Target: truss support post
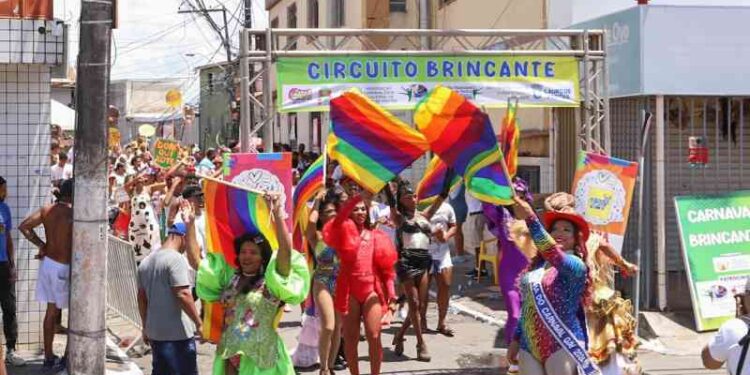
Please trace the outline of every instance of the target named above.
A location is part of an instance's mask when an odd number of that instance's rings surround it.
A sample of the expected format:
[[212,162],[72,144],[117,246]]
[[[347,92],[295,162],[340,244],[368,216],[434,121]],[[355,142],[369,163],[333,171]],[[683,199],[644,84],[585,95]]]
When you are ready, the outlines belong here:
[[252,95],[250,88],[250,63],[247,54],[243,52],[250,50],[249,36],[247,30],[243,29],[240,34],[240,48],[242,52],[240,59],[240,84],[241,88],[240,117],[240,127],[239,131],[241,152],[246,153],[251,151],[251,123],[252,121],[250,107],[251,107],[249,95]]
[[275,129],[275,107],[273,103],[273,89],[271,86],[271,70],[273,61],[272,50],[274,47],[274,42],[272,38],[272,32],[270,28],[267,28],[265,34],[265,44],[266,50],[265,59],[263,62],[264,71],[263,78],[263,99],[264,107],[262,112],[264,118],[262,131],[264,148],[265,152],[272,152],[274,137],[273,133]]

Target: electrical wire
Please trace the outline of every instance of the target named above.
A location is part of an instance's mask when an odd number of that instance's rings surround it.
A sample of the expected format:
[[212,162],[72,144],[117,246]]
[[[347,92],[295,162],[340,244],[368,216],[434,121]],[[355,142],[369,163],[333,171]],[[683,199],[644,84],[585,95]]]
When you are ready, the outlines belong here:
[[132,42],[123,46],[122,45],[123,53],[127,53],[150,45],[155,43],[159,41],[164,37],[171,34],[176,31],[180,30],[180,28],[184,28],[191,23],[196,22],[196,20],[187,20],[171,26],[165,29],[159,31],[153,34],[138,41]]

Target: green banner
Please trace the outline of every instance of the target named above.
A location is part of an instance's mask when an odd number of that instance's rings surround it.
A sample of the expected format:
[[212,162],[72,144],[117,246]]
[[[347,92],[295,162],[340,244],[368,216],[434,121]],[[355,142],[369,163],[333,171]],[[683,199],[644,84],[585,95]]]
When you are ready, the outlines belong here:
[[723,322],[734,317],[736,308],[734,295],[743,292],[750,272],[750,191],[739,191],[722,195],[675,197],[675,205],[679,226],[684,258],[691,291],[691,296],[697,330],[701,331],[718,329]]
[[371,56],[326,57],[280,57],[275,65],[277,69],[278,107],[281,112],[328,111],[329,100],[352,88],[356,88],[375,102],[388,109],[412,109],[433,88],[439,84],[459,92],[478,105],[490,108],[506,107],[509,98],[517,98],[523,107],[577,107],[579,103],[579,62],[573,57],[541,56]]

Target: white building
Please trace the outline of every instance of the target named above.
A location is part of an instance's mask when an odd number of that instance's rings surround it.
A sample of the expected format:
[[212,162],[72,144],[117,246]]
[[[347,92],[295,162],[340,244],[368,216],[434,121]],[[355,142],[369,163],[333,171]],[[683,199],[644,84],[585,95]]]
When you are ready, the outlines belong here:
[[14,240],[19,278],[16,288],[19,330],[19,345],[38,345],[41,341],[41,323],[45,307],[36,302],[34,292],[39,261],[32,258],[38,251],[29,242],[22,240],[20,234],[15,228],[26,216],[49,201],[50,177],[49,159],[50,145],[50,100],[51,82],[50,71],[53,66],[62,63],[64,43],[62,21],[12,18],[0,19],[0,175],[6,179],[8,186],[8,195],[6,202],[11,207],[14,228],[11,233]]

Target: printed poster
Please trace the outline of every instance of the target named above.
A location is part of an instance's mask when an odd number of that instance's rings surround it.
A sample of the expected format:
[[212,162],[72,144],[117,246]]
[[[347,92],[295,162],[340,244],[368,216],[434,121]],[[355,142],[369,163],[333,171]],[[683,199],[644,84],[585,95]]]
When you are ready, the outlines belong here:
[[154,147],[154,162],[162,168],[168,168],[174,165],[178,161],[180,152],[180,146],[178,142],[161,138],[156,140]]
[[621,253],[631,205],[634,188],[638,173],[638,163],[592,153],[581,152],[573,183],[573,193],[576,203],[576,211],[585,218],[590,225],[592,230],[602,234],[617,251]]
[[675,207],[683,253],[690,289],[696,327],[698,331],[716,330],[727,320],[735,317],[735,295],[744,291],[747,279],[750,275],[750,191],[739,191],[720,195],[675,197]]
[[517,98],[521,107],[578,107],[580,102],[579,95],[579,64],[575,57],[549,56],[364,56],[309,57],[280,57],[277,62],[278,109],[283,112],[328,111],[330,99],[338,96],[349,89],[356,88],[366,96],[385,108],[393,110],[411,110],[438,84],[448,87],[460,93],[480,107],[493,108],[506,108],[509,98]]
[[285,212],[288,228],[292,229],[292,153],[224,153],[223,173],[224,179],[238,185],[246,186],[255,190],[277,192],[281,194],[281,202]]

